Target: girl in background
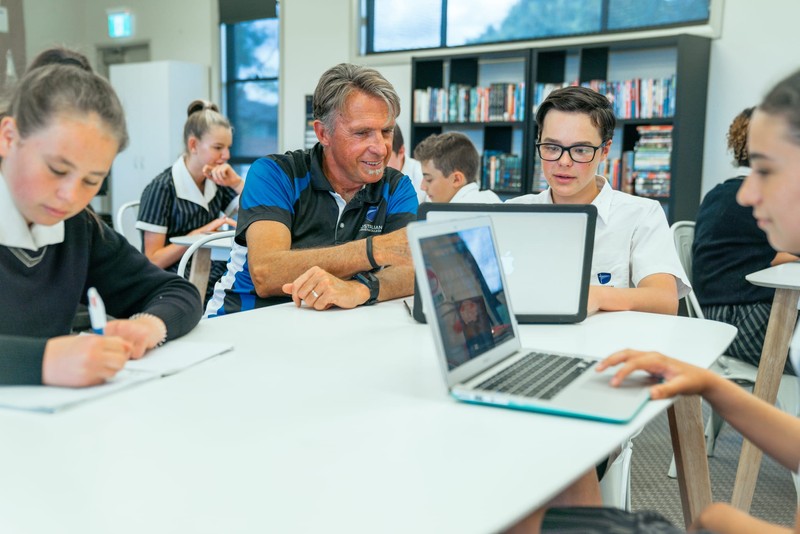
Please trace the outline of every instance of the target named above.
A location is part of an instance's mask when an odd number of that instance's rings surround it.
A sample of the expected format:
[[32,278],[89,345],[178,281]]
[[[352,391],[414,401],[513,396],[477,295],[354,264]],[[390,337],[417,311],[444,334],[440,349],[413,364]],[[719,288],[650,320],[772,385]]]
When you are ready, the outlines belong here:
[[[219,230],[224,225],[235,226],[235,221],[229,217],[238,208],[238,197],[245,183],[227,162],[230,158],[230,147],[232,143],[232,128],[227,118],[220,114],[216,104],[196,99],[188,107],[188,117],[184,127],[184,139],[185,151],[171,167],[166,169],[147,186],[142,195],[136,228],[143,231],[143,246],[145,255],[156,265],[164,269],[175,272],[182,256],[188,247],[170,243],[170,238],[177,236],[202,234]],[[225,261],[212,262],[206,299],[213,293],[214,283],[225,273]]]

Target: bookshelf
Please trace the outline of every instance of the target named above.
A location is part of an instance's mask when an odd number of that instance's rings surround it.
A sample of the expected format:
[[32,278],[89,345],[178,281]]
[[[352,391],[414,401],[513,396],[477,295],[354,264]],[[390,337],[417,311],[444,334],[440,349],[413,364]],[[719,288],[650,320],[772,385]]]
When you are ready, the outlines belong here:
[[[415,108],[428,88],[443,88],[446,94],[452,85],[491,87],[495,84],[520,84],[518,94],[526,111],[521,115],[512,115],[506,120],[472,121],[451,120],[450,110],[437,118],[413,115],[410,139],[412,148],[428,135],[453,130],[461,131],[470,136],[481,154],[512,154],[518,157],[519,176],[513,187],[495,188],[496,193],[506,197],[538,191],[544,186],[535,152],[537,133],[534,115],[536,101],[552,88],[573,83],[589,85],[606,94],[613,94],[618,120],[609,160],[619,160],[619,167],[628,161],[627,170],[639,174],[627,177],[634,194],[655,198],[662,203],[670,221],[694,219],[699,205],[710,52],[710,39],[691,35],[679,35],[667,37],[598,43],[555,48],[533,48],[481,54],[412,58],[412,98]],[[657,140],[663,150],[668,144],[668,167],[657,170],[635,170],[638,151],[640,169],[654,169],[652,161],[644,163],[653,149],[652,133],[642,133],[659,129],[664,131]],[[626,179],[619,177],[617,187],[623,188]],[[440,102],[449,102],[449,97],[438,96]],[[495,183],[508,184],[509,180],[496,180]]]
[[[499,194],[507,197],[519,195],[530,189],[525,182],[527,131],[530,125],[528,119],[528,88],[530,52],[526,49],[506,52],[455,56],[412,58],[412,122],[410,138],[412,150],[423,139],[431,135],[455,130],[464,133],[472,140],[482,157],[483,176],[479,177],[482,188],[491,188]],[[490,167],[494,172],[492,176],[487,175]]]

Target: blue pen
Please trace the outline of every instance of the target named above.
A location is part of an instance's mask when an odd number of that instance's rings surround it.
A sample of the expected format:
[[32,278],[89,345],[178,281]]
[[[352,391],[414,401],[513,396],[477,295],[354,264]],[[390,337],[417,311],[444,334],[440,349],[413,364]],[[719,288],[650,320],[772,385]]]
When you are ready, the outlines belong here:
[[105,306],[99,294],[95,288],[91,287],[87,292],[89,313],[92,329],[94,333],[102,335],[107,321],[106,317]]

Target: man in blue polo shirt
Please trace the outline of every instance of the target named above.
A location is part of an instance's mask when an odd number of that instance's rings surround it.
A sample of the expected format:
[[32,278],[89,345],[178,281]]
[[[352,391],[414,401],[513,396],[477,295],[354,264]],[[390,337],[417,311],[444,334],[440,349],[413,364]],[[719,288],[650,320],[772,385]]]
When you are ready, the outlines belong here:
[[226,274],[217,284],[205,314],[210,317],[248,310],[290,300],[321,310],[334,306],[347,308],[408,295],[413,292],[413,268],[404,227],[417,216],[417,197],[409,178],[387,166],[391,153],[394,125],[400,110],[399,98],[392,85],[375,70],[350,64],[340,64],[326,71],[320,79],[314,94],[314,128],[319,141],[311,150],[300,150],[258,159],[250,168],[241,197],[237,231]]

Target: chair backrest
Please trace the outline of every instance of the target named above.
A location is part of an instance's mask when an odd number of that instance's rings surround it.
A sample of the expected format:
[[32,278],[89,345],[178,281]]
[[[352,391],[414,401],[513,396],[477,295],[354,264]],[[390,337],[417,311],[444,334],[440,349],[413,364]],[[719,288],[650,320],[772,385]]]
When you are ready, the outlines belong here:
[[[676,221],[670,228],[678,256],[686,274],[691,282],[692,272],[692,246],[694,237],[695,221]],[[694,291],[692,291],[686,297],[687,311],[690,317],[704,318],[704,316]]]
[[691,283],[692,271],[692,245],[694,237],[695,221],[677,221],[670,227],[677,253],[684,269]]
[[142,242],[141,233],[135,227],[138,214],[138,208],[141,201],[132,201],[122,204],[115,215],[114,224],[114,229],[125,237],[131,245],[141,251],[142,249]]
[[192,244],[184,253],[178,265],[177,274],[182,277],[186,278],[185,272],[188,262],[198,249],[210,242],[221,239],[233,238],[235,234],[235,230],[228,230],[205,235]]

